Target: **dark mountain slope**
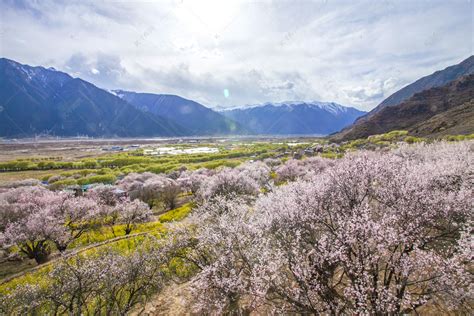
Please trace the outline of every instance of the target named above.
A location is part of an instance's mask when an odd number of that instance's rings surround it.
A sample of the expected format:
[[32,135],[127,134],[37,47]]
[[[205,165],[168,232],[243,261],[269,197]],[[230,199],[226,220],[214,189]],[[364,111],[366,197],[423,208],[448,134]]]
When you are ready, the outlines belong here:
[[53,102],[57,107],[58,120],[63,124],[60,129],[58,125],[53,131],[58,134],[67,135],[67,131],[74,130],[81,134],[85,134],[94,136],[109,135],[124,137],[146,136],[147,135],[173,136],[186,134],[186,130],[182,127],[175,123],[158,116],[140,111],[121,99],[106,91],[95,87],[91,84],[80,79],[74,79],[66,84],[57,95],[53,96]]
[[371,135],[385,133],[394,130],[408,130],[412,135],[425,136],[438,136],[450,134],[465,134],[474,133],[474,73],[460,78],[444,86],[432,88],[416,94],[407,100],[398,105],[385,107],[362,122],[354,125],[349,129],[344,130],[332,137],[335,141],[348,140],[367,137]]
[[474,133],[474,103],[472,98],[471,100],[447,111],[436,115],[425,121],[419,123],[412,127],[413,132],[418,135],[426,135],[435,136],[469,134]]
[[42,67],[33,67],[2,58],[0,62],[0,136],[15,137],[24,137],[39,134],[44,134],[60,136],[75,136],[79,135],[132,137],[143,136],[174,136],[186,134],[186,130],[177,124],[166,119],[149,113],[144,113],[118,97],[89,83],[53,69],[46,69]]
[[170,119],[187,128],[192,135],[213,135],[236,134],[244,132],[240,125],[220,114],[194,101],[190,100],[174,95],[162,94],[140,93],[118,90],[114,90],[116,94],[139,109]]
[[417,93],[430,88],[442,86],[463,76],[474,73],[474,56],[471,56],[458,64],[448,67],[443,70],[437,71],[430,75],[424,77],[392,94],[369,113],[369,116],[374,113],[387,106],[391,106],[396,105],[406,100]]
[[227,110],[222,110],[222,114],[238,122],[248,129],[253,131],[258,134],[278,134],[282,135],[293,134],[328,134],[338,130],[352,123],[358,117],[366,113],[355,109],[342,106],[334,103],[312,102],[285,102],[276,104],[267,103],[263,105]]

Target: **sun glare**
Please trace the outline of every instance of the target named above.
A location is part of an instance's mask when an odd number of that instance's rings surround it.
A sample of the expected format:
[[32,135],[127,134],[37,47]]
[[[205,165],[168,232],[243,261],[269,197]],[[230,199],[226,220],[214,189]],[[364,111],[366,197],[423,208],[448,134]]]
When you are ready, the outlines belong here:
[[177,7],[176,16],[181,24],[188,29],[198,33],[201,35],[218,36],[230,26],[238,16],[240,10],[241,2],[235,1],[223,1],[208,0],[204,1],[184,1],[181,5]]

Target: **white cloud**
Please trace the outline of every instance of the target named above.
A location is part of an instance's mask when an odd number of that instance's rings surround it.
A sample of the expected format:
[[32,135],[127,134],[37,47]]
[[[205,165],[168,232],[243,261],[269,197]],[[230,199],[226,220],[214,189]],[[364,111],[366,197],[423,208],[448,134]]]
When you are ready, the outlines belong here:
[[[465,0],[401,1],[390,0],[349,2],[341,0],[301,1],[210,1],[188,0],[149,2],[129,1],[6,1],[1,2],[1,52],[3,56],[34,65],[53,66],[108,89],[120,88],[159,93],[173,93],[194,99],[210,106],[230,106],[291,99],[333,101],[366,109],[372,108],[391,93],[424,75],[458,62],[472,54],[473,27],[472,14],[473,2]],[[228,90],[228,98],[222,92]]]

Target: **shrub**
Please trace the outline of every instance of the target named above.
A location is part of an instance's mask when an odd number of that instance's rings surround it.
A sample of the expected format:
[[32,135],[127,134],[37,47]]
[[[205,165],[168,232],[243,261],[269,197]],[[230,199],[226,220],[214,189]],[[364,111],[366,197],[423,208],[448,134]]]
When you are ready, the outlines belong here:
[[409,144],[411,144],[421,142],[424,140],[421,138],[416,137],[412,136],[408,136],[404,138],[405,139],[403,140]]
[[64,180],[60,180],[54,181],[55,182],[49,184],[49,188],[52,190],[56,190],[61,189],[68,186],[76,185],[77,183],[77,181],[73,179],[62,179]]
[[101,183],[110,184],[115,182],[116,180],[116,176],[112,174],[107,174],[103,175],[97,175],[91,176],[84,178],[79,179],[76,184],[82,185],[96,183]]

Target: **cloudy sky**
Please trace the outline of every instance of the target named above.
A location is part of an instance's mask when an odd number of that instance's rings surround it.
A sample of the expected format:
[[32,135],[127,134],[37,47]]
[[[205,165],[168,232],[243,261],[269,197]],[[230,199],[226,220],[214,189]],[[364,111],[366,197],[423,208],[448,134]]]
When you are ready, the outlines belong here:
[[337,1],[333,0],[249,1],[202,1],[198,0],[158,1],[18,1],[0,0],[1,21],[0,50],[2,56],[27,64],[54,67],[107,89],[127,89],[136,91],[175,94],[199,101],[208,106],[234,106],[291,100],[309,100],[332,101],[366,110],[371,109],[393,92],[420,77],[459,62],[473,54],[474,28],[473,24],[474,4],[472,0],[407,0]]

